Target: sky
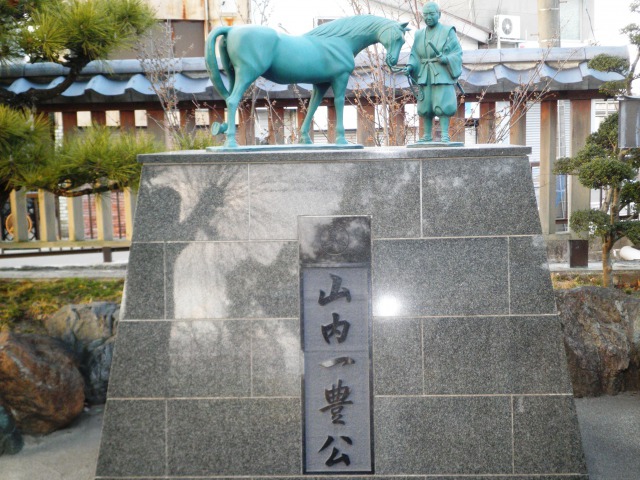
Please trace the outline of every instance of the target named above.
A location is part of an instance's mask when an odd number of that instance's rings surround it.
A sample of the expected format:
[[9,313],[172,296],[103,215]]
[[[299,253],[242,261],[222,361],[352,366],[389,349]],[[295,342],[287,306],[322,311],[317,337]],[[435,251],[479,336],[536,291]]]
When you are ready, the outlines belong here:
[[632,14],[629,10],[630,0],[595,0],[594,27],[595,39],[602,45],[609,45],[614,46],[627,45],[628,41],[627,37],[619,33],[622,28],[630,23],[636,23],[640,24],[640,15]]

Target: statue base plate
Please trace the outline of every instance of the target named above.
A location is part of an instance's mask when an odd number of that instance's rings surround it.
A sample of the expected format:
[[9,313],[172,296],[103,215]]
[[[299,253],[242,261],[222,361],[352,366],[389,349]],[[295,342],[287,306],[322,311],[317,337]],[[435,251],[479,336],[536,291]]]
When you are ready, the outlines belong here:
[[411,144],[406,145],[407,148],[425,148],[446,147],[463,147],[465,143],[461,142],[452,142],[430,141],[418,141],[418,142]]
[[246,152],[264,152],[295,151],[337,150],[345,150],[364,149],[364,146],[360,144],[349,144],[345,145],[339,144],[288,144],[284,145],[244,145],[236,147],[227,147],[223,146],[215,147],[207,147],[205,151],[213,153]]

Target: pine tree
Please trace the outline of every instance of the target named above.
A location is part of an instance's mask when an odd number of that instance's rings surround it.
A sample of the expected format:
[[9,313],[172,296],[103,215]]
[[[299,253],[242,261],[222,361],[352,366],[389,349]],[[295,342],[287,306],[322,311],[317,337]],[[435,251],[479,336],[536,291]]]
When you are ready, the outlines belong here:
[[[640,167],[640,149],[620,149],[618,143],[618,113],[608,116],[596,132],[588,137],[585,146],[573,157],[556,160],[555,173],[577,175],[581,184],[590,189],[602,189],[605,198],[600,208],[574,212],[570,219],[570,228],[577,233],[588,234],[602,241],[603,282],[605,286],[611,286],[611,251],[615,243],[622,238],[627,237],[636,244],[640,243],[640,224],[638,218],[640,211],[640,183],[637,178]],[[605,82],[599,90],[607,96],[617,96],[631,93],[632,82],[639,77],[635,72],[640,56],[640,49],[631,65],[627,59],[604,54],[596,56],[589,62],[588,66],[599,71],[616,72],[623,76],[621,80]],[[631,44],[640,48],[640,26],[636,24],[629,24],[620,31],[627,35]],[[634,0],[630,6],[631,13],[640,13],[640,0]],[[628,211],[628,215],[621,216],[622,211]]]
[[[128,155],[108,162],[119,162],[118,168],[100,169],[95,167],[92,179],[84,174],[91,171],[89,162],[84,169],[73,159],[54,148],[47,118],[37,114],[38,104],[59,95],[75,82],[85,66],[91,61],[107,59],[115,51],[132,45],[138,37],[148,31],[156,22],[152,9],[142,0],[0,0],[0,64],[52,62],[67,68],[63,81],[51,88],[31,89],[25,92],[15,93],[5,88],[0,88],[0,206],[5,204],[12,189],[27,188],[44,188],[59,194],[75,194],[70,187],[79,183],[73,178],[84,178],[88,184],[96,186],[96,191],[125,186],[136,181],[135,156]],[[133,144],[148,152],[152,145],[147,139],[142,139],[140,146],[132,139]],[[92,135],[99,137],[105,133],[98,132]]]

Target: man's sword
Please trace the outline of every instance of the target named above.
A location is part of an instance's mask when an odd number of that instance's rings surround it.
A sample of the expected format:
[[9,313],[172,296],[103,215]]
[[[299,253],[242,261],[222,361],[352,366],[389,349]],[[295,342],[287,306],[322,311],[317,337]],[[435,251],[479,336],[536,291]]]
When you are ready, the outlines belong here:
[[[429,45],[433,50],[437,57],[441,57],[441,52],[439,52],[435,45],[430,41],[428,43]],[[465,97],[465,92],[457,79],[455,84],[459,90],[461,95]],[[451,72],[449,64],[447,62],[447,67],[451,76]],[[446,41],[445,44],[446,46]]]

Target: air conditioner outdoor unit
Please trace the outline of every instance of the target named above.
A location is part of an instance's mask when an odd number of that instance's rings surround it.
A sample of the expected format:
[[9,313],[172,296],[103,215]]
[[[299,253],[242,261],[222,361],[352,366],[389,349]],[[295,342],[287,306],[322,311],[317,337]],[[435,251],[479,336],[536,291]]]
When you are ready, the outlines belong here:
[[521,39],[520,24],[520,17],[512,15],[496,15],[494,18],[494,30],[497,36],[502,39]]

